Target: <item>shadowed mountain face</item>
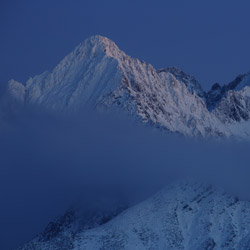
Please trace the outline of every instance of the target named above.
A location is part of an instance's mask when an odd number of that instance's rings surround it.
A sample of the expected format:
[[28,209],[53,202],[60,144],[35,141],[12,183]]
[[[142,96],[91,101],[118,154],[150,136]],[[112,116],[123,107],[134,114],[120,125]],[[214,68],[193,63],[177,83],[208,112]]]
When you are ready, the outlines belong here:
[[157,70],[151,65],[137,59],[132,58],[119,49],[114,42],[104,37],[95,36],[89,38],[61,61],[52,72],[47,72],[29,79],[24,85],[13,80],[9,81],[8,95],[27,105],[40,105],[48,109],[66,112],[80,112],[87,107],[99,110],[105,110],[118,109],[142,121],[164,129],[168,131],[182,134],[188,136],[224,136],[229,137],[233,136],[248,137],[250,130],[246,123],[250,118],[249,91],[249,75],[240,76],[233,82],[226,86],[214,85],[210,92],[205,93],[196,79],[175,67]]

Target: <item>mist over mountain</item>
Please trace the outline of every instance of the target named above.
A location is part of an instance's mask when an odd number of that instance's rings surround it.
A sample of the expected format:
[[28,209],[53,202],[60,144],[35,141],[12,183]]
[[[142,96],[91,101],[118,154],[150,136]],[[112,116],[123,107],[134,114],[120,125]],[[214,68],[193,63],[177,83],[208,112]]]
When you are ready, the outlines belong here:
[[[88,228],[92,228],[109,221],[126,209],[140,202],[174,181],[181,179],[190,179],[203,182],[203,180],[223,187],[232,196],[237,195],[241,200],[249,199],[249,183],[248,179],[249,167],[248,160],[249,144],[242,142],[235,143],[201,142],[163,134],[156,129],[142,127],[127,117],[112,114],[112,116],[89,113],[83,113],[81,119],[77,116],[67,116],[51,113],[34,107],[22,110],[23,113],[8,119],[8,126],[3,127],[0,134],[1,138],[0,148],[2,157],[1,180],[1,196],[6,201],[1,207],[1,234],[5,240],[6,249],[19,246],[42,232],[37,248],[44,242],[59,241],[63,234],[76,235]],[[54,222],[53,226],[46,226],[50,221]],[[67,238],[66,242],[72,242],[71,236]],[[59,222],[53,220],[60,215]],[[49,249],[56,249],[53,243]],[[56,245],[59,249],[64,245]]]
[[[20,246],[25,249],[134,249],[176,249],[246,249],[249,245],[249,203],[244,200],[249,200],[249,166],[248,162],[250,126],[250,87],[249,74],[240,76],[226,86],[215,84],[208,93],[204,91],[198,81],[178,68],[172,67],[157,70],[151,65],[127,55],[112,41],[102,36],[93,36],[79,45],[52,70],[30,78],[25,84],[10,79],[5,93],[1,97],[0,121],[1,181],[1,196],[5,202],[1,207],[1,233],[4,237],[1,245],[8,249]],[[216,224],[220,217],[220,225]]]

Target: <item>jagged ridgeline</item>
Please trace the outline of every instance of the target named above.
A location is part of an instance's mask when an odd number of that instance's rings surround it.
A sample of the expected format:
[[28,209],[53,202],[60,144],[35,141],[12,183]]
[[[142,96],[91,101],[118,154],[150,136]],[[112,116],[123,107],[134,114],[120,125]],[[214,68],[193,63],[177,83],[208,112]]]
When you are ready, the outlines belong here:
[[9,82],[7,95],[26,105],[37,104],[49,109],[67,112],[78,112],[87,107],[101,110],[114,108],[119,109],[137,118],[144,122],[168,131],[175,132],[188,136],[222,136],[229,137],[233,136],[247,138],[250,134],[250,74],[240,75],[235,81],[222,87],[218,84],[214,85],[209,92],[205,93],[197,80],[193,77],[174,67],[157,70],[151,65],[127,55],[117,47],[115,43],[107,38],[100,36],[93,36],[86,40],[67,56],[50,72],[46,72],[29,79],[24,85],[13,80]]

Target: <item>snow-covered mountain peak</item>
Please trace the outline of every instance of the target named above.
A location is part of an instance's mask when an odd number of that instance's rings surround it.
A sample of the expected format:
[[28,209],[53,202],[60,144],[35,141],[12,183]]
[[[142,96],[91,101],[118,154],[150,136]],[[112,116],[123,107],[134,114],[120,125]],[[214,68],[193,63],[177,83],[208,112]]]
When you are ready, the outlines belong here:
[[[52,110],[70,112],[78,112],[87,107],[93,109],[104,110],[116,108],[144,122],[165,130],[191,136],[230,136],[235,134],[225,124],[229,117],[231,110],[230,101],[235,95],[230,96],[230,100],[225,102],[218,112],[211,112],[217,105],[229,90],[232,90],[231,86],[249,86],[248,81],[250,74],[240,77],[236,82],[225,87],[214,86],[210,92],[205,93],[197,80],[177,67],[172,67],[156,70],[152,65],[138,59],[130,57],[124,52],[111,40],[102,36],[92,36],[79,45],[69,54],[51,71],[47,71],[31,78],[23,85],[14,81],[10,81],[8,91],[13,98],[23,102],[27,105],[36,104]],[[248,92],[245,91],[237,97],[242,98],[240,106],[236,113],[245,114],[240,116],[246,120],[250,117],[248,101]],[[238,122],[242,119],[234,119]]]
[[93,36],[92,36],[87,39],[81,44],[79,46],[80,49],[86,50],[86,48],[90,48],[93,54],[96,53],[105,53],[107,56],[116,58],[118,59],[123,57],[121,56],[125,56],[125,53],[119,49],[119,48],[115,43],[115,42],[106,37],[99,35],[95,35]]
[[93,46],[95,45],[102,44],[106,46],[113,46],[117,47],[117,44],[116,46],[115,42],[108,38],[100,35],[94,35],[84,40],[84,43],[88,43],[93,45]]

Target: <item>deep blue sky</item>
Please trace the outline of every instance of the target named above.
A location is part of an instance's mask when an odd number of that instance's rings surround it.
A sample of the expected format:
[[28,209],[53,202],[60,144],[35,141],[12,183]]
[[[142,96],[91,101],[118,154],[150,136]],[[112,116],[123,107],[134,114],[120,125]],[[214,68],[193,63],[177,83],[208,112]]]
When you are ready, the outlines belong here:
[[237,74],[246,72],[250,70],[250,51],[249,47],[250,41],[250,1],[246,0],[212,0],[208,1],[180,0],[171,1],[165,0],[88,0],[45,0],[41,1],[29,0],[2,0],[0,4],[0,83],[4,84],[11,78],[24,82],[31,76],[52,68],[79,43],[89,36],[96,34],[104,35],[115,41],[129,55],[143,59],[158,68],[174,65],[195,76],[207,90],[214,82],[226,83],[234,78]]

